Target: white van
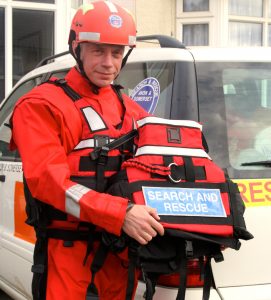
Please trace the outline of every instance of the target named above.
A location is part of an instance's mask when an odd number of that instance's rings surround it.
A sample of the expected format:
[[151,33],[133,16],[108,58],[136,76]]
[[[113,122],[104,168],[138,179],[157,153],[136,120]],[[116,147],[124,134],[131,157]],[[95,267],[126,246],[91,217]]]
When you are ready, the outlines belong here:
[[[134,50],[117,81],[125,87],[125,92],[146,109],[157,116],[167,118],[196,120],[202,123],[205,136],[209,145],[210,155],[216,163],[227,170],[229,176],[238,183],[246,208],[245,217],[248,230],[254,235],[254,240],[243,242],[240,251],[225,249],[224,254],[225,262],[211,264],[214,277],[210,300],[271,300],[271,257],[270,253],[271,241],[271,108],[271,48],[239,48],[228,49],[198,48],[188,49],[171,38],[158,36],[162,47],[154,48],[139,48]],[[60,57],[49,63],[50,59],[44,61],[42,66],[25,75],[17,84],[7,98],[2,101],[0,108],[0,288],[15,299],[31,299],[32,257],[35,238],[33,229],[24,223],[26,216],[22,180],[22,168],[19,153],[9,151],[8,146],[11,133],[8,123],[14,105],[19,97],[41,82],[48,80],[51,76],[62,77],[75,62],[69,54]],[[192,261],[189,266],[186,299],[197,300],[202,298],[202,292],[197,261]],[[172,277],[159,283],[154,298],[155,300],[176,299],[178,281]],[[139,283],[136,299],[143,299],[144,285]]]

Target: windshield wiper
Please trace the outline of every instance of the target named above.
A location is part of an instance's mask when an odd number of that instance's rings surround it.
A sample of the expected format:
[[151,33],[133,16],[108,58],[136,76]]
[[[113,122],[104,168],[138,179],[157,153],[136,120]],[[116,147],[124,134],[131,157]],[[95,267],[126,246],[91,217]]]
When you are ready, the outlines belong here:
[[248,162],[242,163],[241,166],[262,166],[271,167],[271,160],[265,160],[267,161],[262,161]]

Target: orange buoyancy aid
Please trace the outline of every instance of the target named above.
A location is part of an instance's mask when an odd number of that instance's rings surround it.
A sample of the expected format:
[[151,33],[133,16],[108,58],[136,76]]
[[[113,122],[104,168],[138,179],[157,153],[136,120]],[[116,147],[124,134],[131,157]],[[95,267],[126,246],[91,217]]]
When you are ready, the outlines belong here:
[[[24,175],[30,191],[33,197],[67,214],[73,220],[78,220],[88,222],[103,228],[107,231],[119,235],[125,215],[127,200],[123,198],[97,192],[92,186],[88,187],[85,183],[88,177],[94,177],[96,171],[88,155],[95,147],[95,143],[99,146],[102,140],[111,140],[121,136],[132,129],[134,120],[139,119],[148,114],[128,97],[123,94],[123,105],[112,86],[100,88],[98,94],[93,93],[88,82],[74,67],[65,78],[67,83],[81,98],[73,102],[61,88],[52,84],[45,83],[35,88],[19,100],[15,107],[11,120],[13,129],[11,141],[11,149],[18,148],[23,162]],[[111,150],[109,159],[120,156],[120,150]],[[105,177],[111,175],[114,171],[114,167],[105,167]]]

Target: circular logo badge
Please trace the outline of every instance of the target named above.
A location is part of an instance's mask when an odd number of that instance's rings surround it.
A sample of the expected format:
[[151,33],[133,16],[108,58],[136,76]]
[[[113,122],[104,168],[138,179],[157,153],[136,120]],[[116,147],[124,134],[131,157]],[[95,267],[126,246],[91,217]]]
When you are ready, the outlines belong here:
[[118,28],[122,27],[122,25],[123,21],[121,17],[117,15],[111,15],[109,18],[109,22],[112,27]]
[[157,106],[160,94],[160,85],[157,79],[152,77],[149,77],[140,82],[134,89],[131,94],[130,97],[148,112],[148,113],[153,114]]

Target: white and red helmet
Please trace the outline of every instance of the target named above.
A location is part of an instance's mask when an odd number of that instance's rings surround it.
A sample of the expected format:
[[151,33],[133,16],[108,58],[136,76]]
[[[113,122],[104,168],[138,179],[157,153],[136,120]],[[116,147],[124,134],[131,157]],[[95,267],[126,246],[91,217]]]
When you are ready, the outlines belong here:
[[124,8],[118,5],[108,1],[98,1],[83,5],[82,5],[76,13],[72,21],[70,32],[69,43],[70,47],[73,40],[74,40],[79,44],[83,42],[90,42],[106,44],[111,44],[135,47],[136,41],[136,28],[134,20],[131,14]]

